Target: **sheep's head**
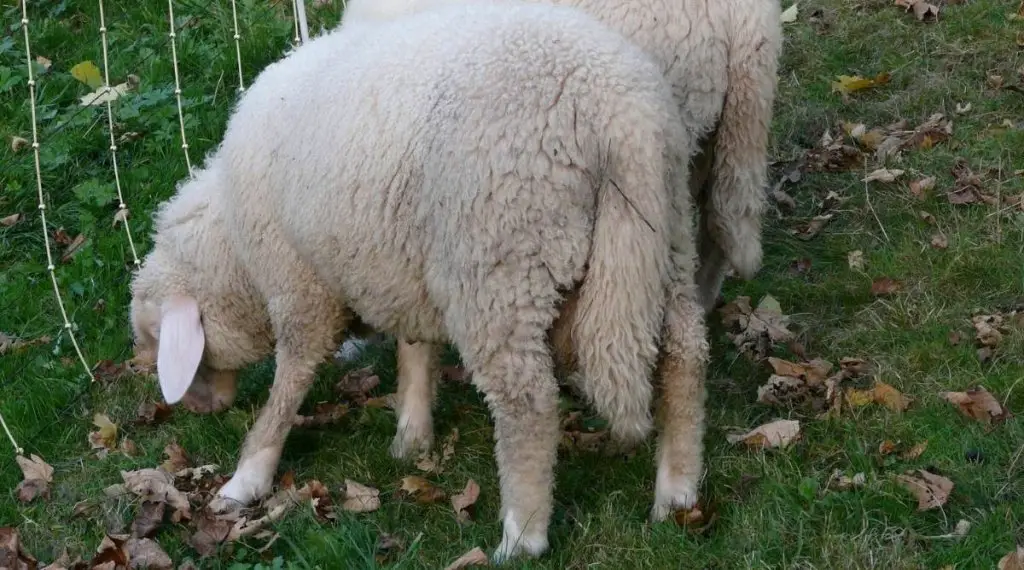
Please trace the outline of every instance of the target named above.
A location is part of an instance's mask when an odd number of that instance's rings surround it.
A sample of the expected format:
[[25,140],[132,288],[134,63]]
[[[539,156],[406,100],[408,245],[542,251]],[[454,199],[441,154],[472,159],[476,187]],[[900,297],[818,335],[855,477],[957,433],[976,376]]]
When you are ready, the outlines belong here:
[[231,405],[235,398],[237,370],[266,356],[272,348],[272,335],[266,312],[240,268],[231,262],[233,258],[220,231],[217,216],[208,210],[208,201],[188,200],[193,196],[183,190],[183,194],[171,200],[159,213],[154,248],[132,281],[131,319],[137,360],[156,363],[157,375],[164,399],[171,405],[180,401],[192,411],[207,413],[221,410]]

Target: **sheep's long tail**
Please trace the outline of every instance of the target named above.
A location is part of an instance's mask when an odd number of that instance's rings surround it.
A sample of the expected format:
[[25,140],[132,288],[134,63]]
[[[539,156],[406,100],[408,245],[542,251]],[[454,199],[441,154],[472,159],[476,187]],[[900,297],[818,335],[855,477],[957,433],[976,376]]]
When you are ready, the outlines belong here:
[[622,129],[622,139],[609,144],[606,177],[600,186],[589,264],[572,317],[572,338],[580,380],[579,387],[598,413],[609,421],[612,438],[627,445],[640,441],[648,435],[653,425],[651,413],[652,391],[651,375],[659,349],[659,339],[662,326],[670,240],[669,225],[671,210],[666,163],[672,158],[665,154],[665,141],[630,139],[629,130]]
[[781,46],[781,28],[778,2],[759,2],[749,10],[734,10],[728,65],[728,85],[723,109],[717,129],[712,173],[714,189],[708,199],[708,228],[712,237],[741,278],[750,280],[760,268],[762,260],[761,218],[764,207],[767,172],[767,147],[777,80],[777,61]]

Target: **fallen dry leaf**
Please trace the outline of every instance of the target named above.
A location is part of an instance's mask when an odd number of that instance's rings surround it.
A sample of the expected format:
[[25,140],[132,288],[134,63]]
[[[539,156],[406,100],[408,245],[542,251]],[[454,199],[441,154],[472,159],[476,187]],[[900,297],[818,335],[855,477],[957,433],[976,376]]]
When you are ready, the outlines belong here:
[[946,141],[952,137],[953,125],[942,113],[934,113],[924,123],[912,129],[908,129],[908,124],[905,119],[884,127],[885,137],[875,148],[875,159],[883,163],[905,150],[914,148],[925,149],[931,148],[936,144]]
[[795,229],[790,232],[800,240],[810,240],[817,236],[835,215],[831,213],[814,216],[808,223],[800,225]]
[[136,415],[135,423],[143,425],[152,425],[161,423],[169,418],[173,412],[173,408],[165,403],[161,402],[142,402],[138,409]]
[[851,270],[863,270],[865,266],[864,253],[860,250],[855,250],[848,253],[847,257],[848,265]]
[[346,479],[343,494],[344,499],[341,507],[346,511],[358,513],[375,511],[380,508],[381,504],[378,489],[371,487]]
[[871,287],[871,294],[876,297],[881,296],[885,296],[893,294],[899,291],[902,287],[900,282],[887,277],[882,277],[872,281]]
[[727,435],[727,442],[732,443],[741,442],[752,448],[772,448],[776,447],[785,448],[799,436],[800,430],[800,423],[796,420],[777,420],[762,425],[742,435]]
[[89,568],[112,570],[129,567],[129,560],[127,552],[123,548],[128,537],[124,535],[114,535],[106,534],[97,549],[96,553],[89,563]]
[[803,170],[807,172],[841,172],[863,167],[864,155],[858,148],[844,144],[841,132],[838,139],[833,138],[827,130],[815,147],[807,150],[803,157]]
[[470,383],[472,375],[464,367],[460,366],[446,365],[447,366],[442,366],[440,371],[442,380],[460,383]]
[[573,449],[586,452],[594,452],[600,449],[609,439],[610,435],[607,430],[601,430],[592,432],[576,430],[565,430],[559,444],[562,449]]
[[12,152],[16,153],[30,144],[28,140],[22,137],[18,136],[12,136],[11,141],[10,147]]
[[997,198],[984,190],[984,179],[979,175],[974,173],[964,158],[958,158],[951,171],[955,179],[954,188],[947,193],[947,199],[951,204],[958,205],[981,203],[992,205],[998,205]]
[[44,336],[31,340],[23,340],[3,332],[0,332],[0,355],[17,352],[28,347],[49,343],[53,339],[49,336]]
[[756,361],[766,358],[771,351],[775,343],[784,343],[793,340],[794,334],[788,329],[789,317],[783,314],[779,302],[770,295],[764,295],[755,310],[751,308],[749,297],[743,296],[737,298],[719,309],[723,324],[733,330],[729,335],[735,346],[748,357]]
[[175,487],[174,476],[161,469],[146,468],[134,471],[121,471],[122,478],[125,490],[139,497],[144,501],[165,503],[173,509],[171,516],[172,523],[191,518],[191,507],[187,497],[184,493]]
[[887,84],[892,76],[887,72],[881,72],[873,78],[865,78],[858,75],[853,76],[843,75],[838,76],[837,81],[832,82],[832,91],[841,93],[845,99],[851,93],[862,90]]
[[885,183],[889,183],[893,182],[903,174],[905,170],[880,168],[870,173],[861,181],[863,182],[871,182],[875,181]]
[[116,448],[117,440],[117,426],[104,414],[95,413],[92,424],[99,428],[98,430],[89,434],[89,439],[92,449],[99,450],[98,454],[101,459],[106,456],[107,452]]
[[895,5],[905,8],[906,12],[913,11],[917,20],[922,21],[929,19],[933,21],[938,17],[939,11],[939,7],[921,0],[895,0]]
[[431,504],[437,502],[445,497],[445,492],[422,477],[414,475],[402,477],[401,481],[400,492],[405,496],[412,498],[417,502],[423,504]]
[[801,274],[807,274],[810,270],[812,266],[812,260],[809,258],[801,258],[795,260],[791,262],[790,267],[790,272],[798,275]]
[[16,489],[19,501],[28,503],[38,497],[49,500],[50,494],[49,485],[52,481],[53,468],[37,455],[33,454],[29,459],[19,454],[15,458],[23,474],[23,480],[18,485]]
[[424,472],[441,474],[444,470],[444,466],[448,463],[455,453],[455,445],[459,438],[459,433],[458,428],[454,428],[446,438],[440,454],[428,450],[420,454],[415,464],[417,468]]
[[85,243],[86,239],[83,234],[78,234],[67,246],[61,258],[61,263],[67,263],[80,248]]
[[943,233],[938,233],[933,235],[930,241],[931,247],[935,249],[939,249],[943,250],[948,248],[948,239]]
[[0,225],[7,227],[13,226],[21,220],[22,216],[20,213],[16,213],[3,217],[0,221]]
[[862,472],[856,473],[853,477],[849,477],[843,474],[842,470],[836,469],[832,474],[826,486],[833,486],[839,490],[846,490],[863,487],[866,483],[866,475]]
[[160,546],[154,540],[147,538],[129,538],[124,544],[123,548],[127,556],[130,568],[134,570],[170,570],[174,567],[172,560]]
[[878,451],[881,456],[890,455],[896,451],[896,444],[890,440],[885,440],[880,443]]
[[297,415],[294,422],[295,427],[320,427],[337,423],[348,413],[348,407],[342,404],[327,402],[318,402],[314,408],[314,414],[310,416]]
[[479,547],[475,547],[461,556],[443,570],[458,570],[472,566],[489,566],[489,560],[486,554]]
[[758,401],[763,403],[776,405],[793,404],[804,401],[809,401],[814,409],[819,410],[825,407],[827,390],[825,382],[833,366],[830,362],[819,359],[815,359],[809,362],[795,363],[776,358],[770,356],[769,361],[775,373],[770,377],[768,383],[758,388]]
[[126,223],[129,215],[129,209],[125,208],[120,208],[115,214],[112,221],[112,227],[116,227],[118,223]]
[[139,505],[136,516],[131,525],[131,533],[134,538],[152,537],[163,523],[166,510],[166,503],[162,501],[147,501],[143,500]]
[[798,2],[794,2],[790,7],[783,11],[780,15],[780,23],[791,23],[797,20],[798,12]]
[[880,381],[876,381],[872,388],[867,390],[851,390],[846,396],[848,402],[854,406],[862,406],[871,403],[883,405],[891,410],[899,412],[905,411],[911,404],[913,399],[904,395],[890,385]]
[[351,371],[345,374],[335,385],[335,391],[341,396],[358,406],[364,405],[369,397],[369,393],[381,384],[378,376],[374,374],[372,365],[363,368]]
[[936,178],[932,175],[927,177],[913,181],[909,185],[909,189],[912,195],[918,199],[923,199],[927,196],[924,195],[935,186]]
[[1009,552],[998,561],[997,570],[1024,570],[1024,546],[1018,545],[1015,551]]
[[927,448],[928,444],[928,440],[924,440],[910,448],[910,449],[900,454],[900,458],[907,461],[914,460],[921,456]]
[[998,400],[981,385],[966,392],[955,392],[949,391],[940,393],[941,397],[953,404],[957,405],[962,414],[987,424],[1001,422],[1013,416]]
[[954,487],[953,482],[947,478],[919,468],[914,476],[911,472],[898,476],[897,480],[918,499],[918,511],[922,511],[943,506],[947,502],[949,495]]
[[176,473],[190,466],[190,462],[185,451],[181,445],[173,441],[164,447],[164,453],[169,458],[161,464],[161,468],[165,471],[172,474]]
[[469,479],[463,491],[451,497],[451,503],[459,522],[465,522],[471,519],[476,501],[479,497],[480,491],[480,487],[473,479]]
[[0,568],[14,570],[34,570],[37,566],[37,560],[25,551],[22,547],[20,541],[20,537],[16,528],[10,527],[0,527]]

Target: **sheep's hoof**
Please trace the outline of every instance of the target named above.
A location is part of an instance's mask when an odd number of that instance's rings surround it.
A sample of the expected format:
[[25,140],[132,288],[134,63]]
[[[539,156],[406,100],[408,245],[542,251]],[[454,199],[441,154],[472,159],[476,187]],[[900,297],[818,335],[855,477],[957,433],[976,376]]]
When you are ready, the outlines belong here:
[[659,480],[655,495],[655,501],[650,514],[650,519],[652,523],[662,522],[679,510],[691,509],[697,504],[698,492],[696,483],[685,477],[667,484]]
[[389,450],[392,457],[397,460],[409,461],[415,459],[421,455],[430,451],[433,445],[433,434],[414,431],[407,429],[396,434],[392,442]]
[[537,532],[533,530],[521,531],[522,527],[515,519],[510,511],[503,520],[503,540],[490,558],[497,565],[503,564],[519,556],[525,556],[535,558],[540,556],[548,550],[548,540],[545,532]]

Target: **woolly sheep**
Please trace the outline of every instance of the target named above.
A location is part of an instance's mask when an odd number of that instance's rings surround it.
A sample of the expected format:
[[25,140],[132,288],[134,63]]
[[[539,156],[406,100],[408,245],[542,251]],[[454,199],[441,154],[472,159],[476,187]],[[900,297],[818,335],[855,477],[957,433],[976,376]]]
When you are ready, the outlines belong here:
[[[614,3],[603,0],[522,0],[580,8],[644,49],[662,68],[670,82],[686,132],[700,135],[700,151],[694,158],[688,182],[700,212],[698,285],[705,310],[710,311],[715,305],[728,264],[744,279],[751,279],[761,266],[761,216],[764,206],[768,138],[776,87],[778,59],[782,43],[779,0],[728,0],[710,3],[705,0],[626,0]],[[487,0],[355,0],[348,3],[340,25],[358,21],[384,21],[438,6],[479,3]]]
[[[761,229],[768,135],[776,84],[777,59],[782,45],[778,0],[731,0],[719,3],[685,0],[667,4],[654,0],[607,2],[599,0],[525,0],[531,2],[573,6],[592,15],[631,40],[657,60],[671,84],[686,136],[701,135],[700,153],[694,157],[687,186],[675,188],[678,193],[691,193],[699,208],[697,293],[704,312],[710,311],[716,303],[728,263],[744,278],[752,278],[761,264]],[[665,391],[660,401],[663,422],[652,520],[662,521],[676,508],[689,508],[695,503],[703,462],[704,404],[703,368],[687,355],[707,353],[704,340],[691,337],[687,325],[695,308],[687,304],[694,293],[680,289],[670,299],[658,373]],[[391,454],[404,458],[433,443],[432,408],[436,370],[421,370],[411,363],[434,363],[435,346],[412,344],[399,339],[399,423]],[[386,21],[442,6],[478,5],[486,0],[351,0],[344,13],[341,27],[359,22]],[[555,349],[572,361],[572,330],[559,319],[554,332]],[[602,384],[591,385],[584,371],[576,381],[590,397]],[[342,351],[352,357],[359,349],[346,344]]]
[[[218,491],[215,510],[245,504],[269,492],[289,428],[322,362],[354,315],[372,329],[426,344],[455,343],[494,417],[503,535],[495,559],[545,552],[558,439],[557,388],[548,336],[565,291],[579,289],[568,323],[580,367],[599,390],[595,397],[619,441],[638,442],[650,431],[651,373],[672,292],[693,292],[694,249],[689,198],[670,191],[688,176],[685,166],[696,138],[684,136],[668,83],[647,55],[584,13],[563,7],[522,4],[439,10],[387,23],[350,25],[309,42],[264,70],[240,99],[219,148],[157,213],[153,248],[132,283],[131,317],[138,355],[155,354],[160,388],[169,404],[183,399],[208,412],[232,403],[237,369],[274,353],[277,365],[270,396],[246,438],[234,476]],[[678,330],[703,340],[703,316],[694,311],[679,315]],[[699,373],[706,353],[686,352],[690,370]],[[423,371],[430,363],[408,361]]]

